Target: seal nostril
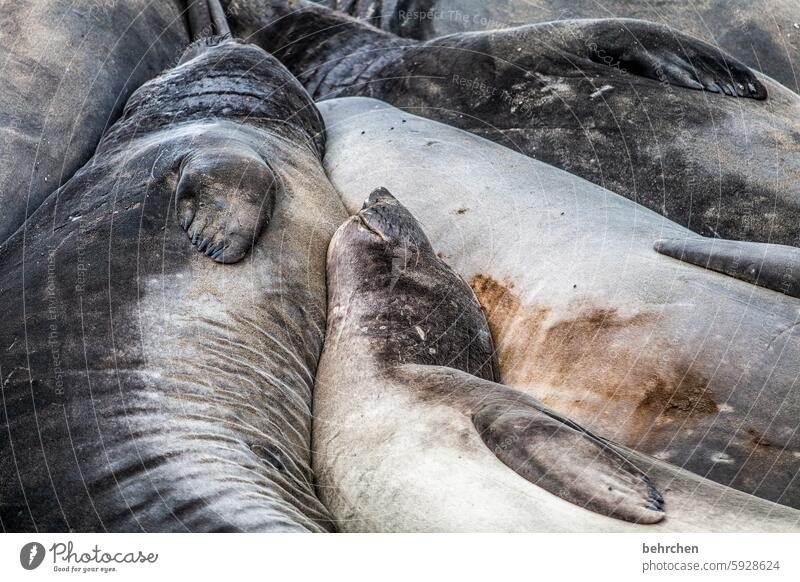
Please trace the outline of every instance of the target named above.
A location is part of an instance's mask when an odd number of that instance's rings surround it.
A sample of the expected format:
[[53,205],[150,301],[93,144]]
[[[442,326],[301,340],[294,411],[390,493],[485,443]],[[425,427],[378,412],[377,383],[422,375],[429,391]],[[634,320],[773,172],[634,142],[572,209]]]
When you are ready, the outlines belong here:
[[396,198],[384,187],[380,187],[373,190],[370,194],[365,202],[366,205],[373,205],[380,202],[397,202]]

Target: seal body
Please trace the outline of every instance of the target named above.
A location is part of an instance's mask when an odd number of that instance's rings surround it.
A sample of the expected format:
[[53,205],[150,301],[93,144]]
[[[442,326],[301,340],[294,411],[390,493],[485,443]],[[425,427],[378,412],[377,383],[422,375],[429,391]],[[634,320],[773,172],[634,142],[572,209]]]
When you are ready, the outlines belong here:
[[693,531],[798,531],[800,512],[738,492],[643,455],[632,453],[596,436],[532,398],[494,382],[493,348],[486,320],[470,288],[437,256],[419,223],[388,191],[381,189],[372,192],[360,211],[338,229],[328,250],[328,331],[315,386],[314,467],[320,493],[341,528],[351,531],[617,531],[640,532]]
[[797,476],[800,465],[800,443],[797,429],[800,410],[796,381],[800,372],[800,304],[795,298],[660,254],[652,248],[658,239],[706,240],[643,207],[585,181],[460,130],[416,117],[375,100],[357,98],[326,101],[320,105],[329,133],[326,168],[351,213],[357,211],[367,192],[381,183],[419,218],[436,251],[472,286],[487,315],[499,357],[501,381],[527,392],[595,433],[743,491],[793,506],[800,504]]
[[92,155],[104,131],[118,118],[127,99],[136,88],[176,62],[189,40],[182,1],[118,0],[103,1],[31,0],[24,2],[3,1],[0,19],[0,46],[4,55],[2,63],[3,82],[0,91],[0,242],[5,241],[43,201],[45,197],[69,179]]
[[0,483],[0,514],[5,530],[67,531],[320,531],[330,529],[328,514],[313,492],[309,453],[311,389],[322,342],[325,313],[324,251],[345,212],[321,165],[325,128],[307,93],[281,65],[257,47],[236,42],[203,41],[189,48],[180,65],[140,88],[129,100],[122,119],[107,133],[91,161],[53,195],[0,250],[0,299],[7,317],[0,333],[3,404]]
[[799,89],[797,65],[800,60],[800,30],[795,25],[800,23],[800,5],[792,0],[716,0],[688,5],[680,0],[664,0],[654,3],[625,0],[612,0],[599,3],[593,0],[546,0],[534,3],[523,0],[502,0],[491,2],[476,0],[387,0],[375,2],[361,2],[350,0],[327,0],[320,3],[363,20],[376,27],[404,37],[425,40],[448,34],[504,28],[548,21],[581,18],[636,18],[664,24],[720,47],[733,56],[795,91]]
[[[797,246],[800,215],[800,140],[800,95],[766,79],[756,80],[752,72],[712,46],[663,26],[634,20],[570,20],[495,31],[456,34],[423,42],[403,39],[318,6],[300,2],[240,2],[230,0],[232,28],[276,54],[302,81],[317,100],[344,95],[373,96],[413,113],[455,125],[588,180],[635,201],[702,235]],[[766,96],[767,100],[731,98],[727,95]]]

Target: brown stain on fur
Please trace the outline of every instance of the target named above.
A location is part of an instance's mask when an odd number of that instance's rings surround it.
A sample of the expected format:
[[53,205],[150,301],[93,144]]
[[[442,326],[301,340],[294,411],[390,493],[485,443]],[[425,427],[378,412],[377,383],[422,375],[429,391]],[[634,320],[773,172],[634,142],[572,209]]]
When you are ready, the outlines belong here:
[[504,383],[521,387],[544,402],[607,436],[619,439],[629,445],[638,445],[653,430],[673,422],[716,413],[718,409],[706,377],[694,370],[691,362],[680,361],[669,348],[650,338],[652,326],[658,325],[657,314],[644,312],[624,314],[616,307],[580,304],[568,311],[555,312],[551,307],[523,303],[513,289],[513,283],[479,273],[469,281],[486,314],[498,352],[499,369]]
[[685,416],[701,415],[716,413],[718,408],[708,389],[708,381],[700,376],[688,375],[680,380],[679,389],[675,390],[660,378],[654,376],[645,388],[644,397],[640,403],[641,407],[649,407],[661,410],[664,416],[679,418]]

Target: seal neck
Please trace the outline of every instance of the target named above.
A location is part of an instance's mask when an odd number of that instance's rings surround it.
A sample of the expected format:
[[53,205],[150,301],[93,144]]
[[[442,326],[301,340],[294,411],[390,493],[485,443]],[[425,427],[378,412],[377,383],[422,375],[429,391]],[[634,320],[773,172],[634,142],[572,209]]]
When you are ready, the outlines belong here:
[[491,381],[497,380],[494,349],[487,321],[470,288],[444,263],[426,253],[412,258],[408,266],[382,254],[358,247],[347,247],[345,241],[334,240],[328,259],[328,312],[326,348],[354,359],[354,353],[381,370],[390,370],[400,365],[409,364],[449,366]]
[[226,120],[266,129],[296,141],[308,143],[320,159],[324,153],[324,124],[308,93],[278,61],[257,47],[230,41],[192,56],[185,62],[143,85],[129,99],[121,118],[103,138],[102,146],[110,146],[136,135],[187,122]]

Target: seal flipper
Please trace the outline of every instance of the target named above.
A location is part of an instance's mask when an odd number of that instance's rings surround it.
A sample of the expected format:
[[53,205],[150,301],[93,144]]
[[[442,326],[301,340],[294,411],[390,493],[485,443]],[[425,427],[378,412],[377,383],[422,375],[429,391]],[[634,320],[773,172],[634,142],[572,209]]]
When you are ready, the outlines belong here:
[[657,523],[665,517],[663,497],[648,476],[630,461],[612,444],[544,406],[528,395],[495,382],[483,379],[454,368],[431,365],[403,364],[392,371],[393,380],[412,386],[422,399],[453,407],[469,419],[487,448],[504,464],[529,482],[565,500],[596,513],[641,524]]
[[234,263],[240,261],[253,246],[272,215],[278,184],[277,178],[271,167],[254,151],[248,147],[227,145],[222,147],[204,149],[188,155],[181,164],[176,192],[177,215],[180,224],[198,250],[222,263]]
[[213,30],[211,16],[207,0],[187,0],[187,13],[189,24],[189,29],[192,40],[196,40],[213,35]]
[[198,40],[206,37],[230,35],[230,31],[224,11],[218,0],[187,0],[187,12],[188,16],[190,33],[192,40]]
[[474,413],[473,422],[485,444],[504,464],[532,483],[570,502],[601,514],[631,522],[646,524],[657,523],[664,518],[663,499],[648,477],[603,441],[575,424],[549,412],[512,399],[493,399]]
[[209,15],[214,27],[214,31],[216,35],[229,36],[231,33],[224,10],[221,5],[219,0],[208,0]]
[[697,237],[683,239],[663,239],[655,242],[654,248],[657,252],[688,263],[727,275],[796,298],[800,298],[800,248],[766,243],[736,241]]
[[663,25],[634,19],[603,19],[605,20],[577,21],[583,25],[581,30],[570,32],[573,36],[577,35],[581,52],[588,52],[588,58],[594,62],[614,66],[618,65],[629,73],[650,78],[678,86],[762,100],[767,98],[767,89],[747,66],[710,44]]

